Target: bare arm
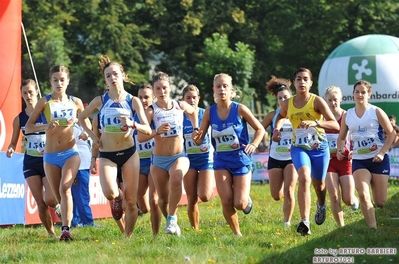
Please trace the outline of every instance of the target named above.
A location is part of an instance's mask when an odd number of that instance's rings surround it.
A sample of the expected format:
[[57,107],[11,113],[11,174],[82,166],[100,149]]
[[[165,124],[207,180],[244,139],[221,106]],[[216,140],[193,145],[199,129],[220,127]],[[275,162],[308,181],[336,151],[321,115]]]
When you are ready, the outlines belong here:
[[[151,133],[149,134],[138,133],[137,136],[137,140],[140,142],[145,142],[157,136],[159,136],[155,130],[151,130]],[[145,116],[148,123],[151,124],[152,121],[154,116],[154,112],[153,107],[149,106],[145,111]]]
[[[25,126],[25,132],[28,133],[33,133],[42,131],[47,130],[50,124],[35,124],[36,121],[40,115],[44,110],[47,99],[44,97],[40,99],[39,100],[29,118]],[[58,122],[56,121],[52,121],[56,123]]]
[[198,128],[198,112],[195,110],[196,109],[187,103],[183,101],[180,101],[180,106],[182,110],[186,113],[189,120],[191,121],[193,128]]
[[208,107],[204,112],[202,119],[201,125],[198,132],[194,130],[193,133],[192,138],[194,142],[197,146],[201,145],[206,134],[208,130],[210,123],[210,110]]
[[325,120],[318,120],[317,124],[316,122],[315,122],[314,126],[318,126],[324,129],[336,130],[339,131],[340,129],[339,125],[330,109],[324,99],[318,96],[315,99],[315,105],[314,103],[315,111],[318,112],[323,115],[324,119]]
[[90,126],[90,122],[89,117],[94,113],[101,107],[102,103],[101,96],[96,96],[84,110],[79,113],[78,118],[80,124],[84,130],[89,136],[93,141],[93,147],[95,146],[94,145],[99,143],[99,139],[95,133],[92,130]]
[[265,130],[260,121],[257,119],[255,117],[251,112],[248,107],[242,104],[240,104],[238,109],[238,113],[242,118],[242,119],[246,120],[251,127],[255,130],[253,142],[245,146],[245,149],[246,153],[250,155],[254,153],[258,147],[263,138],[265,134]]
[[373,161],[378,161],[374,159],[377,159],[380,161],[382,161],[385,154],[388,152],[392,145],[396,137],[396,133],[392,125],[389,120],[388,116],[387,115],[381,108],[377,108],[376,111],[377,117],[380,124],[382,128],[386,131],[387,137],[384,144],[381,149],[379,153],[374,157]]
[[20,133],[20,125],[19,116],[17,116],[14,118],[13,125],[13,131],[11,141],[8,147],[8,149],[6,153],[6,156],[10,159],[15,151],[16,145],[17,145]]
[[280,130],[284,123],[286,118],[287,118],[288,104],[289,100],[285,100],[281,105],[280,112],[277,116],[276,118],[276,122],[274,130],[272,132],[272,140],[276,142],[280,141],[281,137],[281,133]]
[[337,141],[337,158],[338,160],[342,160],[345,156],[344,155],[344,148],[346,140],[348,133],[348,127],[346,124],[346,119],[347,113],[345,113],[342,118],[341,120],[341,124],[340,131]]
[[135,111],[140,121],[140,124],[136,124],[136,122],[134,125],[139,132],[147,135],[151,135],[152,131],[150,126],[149,125],[144,109],[140,101],[137,97],[133,97],[133,108]]

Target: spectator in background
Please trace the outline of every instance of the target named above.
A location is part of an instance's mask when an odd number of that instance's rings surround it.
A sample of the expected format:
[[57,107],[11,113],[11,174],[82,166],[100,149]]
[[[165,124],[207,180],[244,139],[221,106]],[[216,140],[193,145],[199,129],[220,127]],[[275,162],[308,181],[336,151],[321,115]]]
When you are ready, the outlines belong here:
[[76,121],[74,134],[76,143],[79,153],[81,159],[81,163],[76,177],[71,189],[72,190],[73,204],[73,210],[72,227],[83,226],[94,226],[94,221],[90,204],[90,196],[89,187],[90,175],[91,145],[91,140],[80,125]]
[[270,144],[269,143],[269,138],[268,133],[266,130],[265,133],[263,137],[261,142],[259,144],[257,150],[256,148],[256,153],[264,153],[269,151]]

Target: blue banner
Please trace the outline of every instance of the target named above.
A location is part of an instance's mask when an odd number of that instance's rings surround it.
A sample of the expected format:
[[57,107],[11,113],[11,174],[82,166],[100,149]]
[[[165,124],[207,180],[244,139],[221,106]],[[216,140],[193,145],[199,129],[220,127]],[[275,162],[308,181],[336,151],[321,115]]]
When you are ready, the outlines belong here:
[[25,181],[22,168],[24,154],[20,154],[14,153],[11,159],[6,157],[6,152],[0,152],[0,162],[1,166],[0,173],[0,225],[17,224],[25,224]]

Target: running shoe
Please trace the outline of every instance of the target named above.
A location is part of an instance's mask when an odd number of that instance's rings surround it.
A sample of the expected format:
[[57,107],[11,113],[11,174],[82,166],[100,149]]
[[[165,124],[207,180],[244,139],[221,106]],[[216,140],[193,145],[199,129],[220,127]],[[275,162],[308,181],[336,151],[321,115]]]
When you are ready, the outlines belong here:
[[180,236],[181,234],[181,230],[177,223],[177,221],[172,219],[167,219],[166,223],[166,227],[165,232],[167,234],[173,234],[177,236]]
[[350,206],[352,210],[358,210],[359,206],[359,201],[357,197],[355,195],[355,202],[351,205]]
[[302,236],[311,235],[310,226],[310,222],[305,220],[303,220],[298,224],[297,228],[297,232],[301,234]]
[[316,224],[320,225],[323,224],[326,218],[326,207],[320,207],[317,202],[316,205],[317,203],[317,209],[316,213],[314,217]]
[[73,239],[73,238],[70,233],[69,230],[65,229],[64,229],[61,234],[60,238],[58,239],[61,241],[66,241],[64,242],[72,241]]
[[291,225],[291,223],[289,222],[284,222],[284,227],[290,227]]
[[243,211],[244,214],[248,214],[252,211],[253,203],[252,205],[252,200],[250,196],[248,196],[248,202],[246,207]]
[[120,195],[120,199],[115,199],[111,201],[111,211],[112,215],[115,220],[120,220],[122,218],[123,214],[123,210],[122,205],[123,199],[120,189],[119,191]]
[[61,208],[60,204],[57,204],[53,209],[60,221],[62,220],[61,215]]

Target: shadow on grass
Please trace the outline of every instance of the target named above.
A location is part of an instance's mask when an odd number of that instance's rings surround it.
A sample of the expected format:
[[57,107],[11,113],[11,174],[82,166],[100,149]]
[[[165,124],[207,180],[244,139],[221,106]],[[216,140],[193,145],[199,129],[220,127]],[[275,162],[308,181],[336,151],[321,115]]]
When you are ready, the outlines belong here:
[[[385,207],[382,209],[375,209],[378,228],[377,230],[369,229],[359,208],[359,213],[363,219],[355,222],[350,222],[349,218],[350,214],[343,215],[349,224],[342,228],[338,228],[337,225],[331,226],[332,231],[324,235],[320,236],[324,225],[318,226],[311,220],[311,228],[313,235],[305,237],[298,236],[297,240],[303,240],[301,245],[278,254],[270,254],[263,259],[260,263],[282,263],[286,264],[291,263],[399,263],[399,193],[394,193],[389,197]],[[345,258],[335,258],[323,259],[317,257],[334,257],[334,252],[339,257],[347,257]],[[390,186],[393,185],[399,186],[399,181],[390,181]],[[335,223],[330,213],[331,221]],[[383,249],[379,252],[373,249]],[[344,252],[345,248],[349,250]]]

